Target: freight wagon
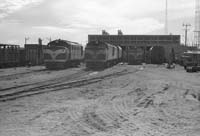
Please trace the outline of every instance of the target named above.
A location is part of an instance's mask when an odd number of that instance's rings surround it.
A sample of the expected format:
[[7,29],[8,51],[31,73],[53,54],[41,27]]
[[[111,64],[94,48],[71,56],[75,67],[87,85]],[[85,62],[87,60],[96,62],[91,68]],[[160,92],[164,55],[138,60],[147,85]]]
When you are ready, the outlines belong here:
[[26,63],[28,63],[30,65],[40,65],[44,63],[43,50],[44,46],[45,47],[44,45],[36,44],[25,44],[25,57]]
[[20,48],[20,61],[19,66],[26,66],[27,64],[27,62],[25,56],[26,56],[25,52],[25,48]]
[[0,68],[7,67],[9,67],[18,66],[20,61],[20,46],[18,45],[1,44],[0,44]]
[[98,41],[92,41],[87,44],[85,50],[85,59],[86,67],[91,68],[105,68],[113,65],[118,63],[121,60],[122,56],[122,51],[121,47],[109,44],[104,42]]
[[75,42],[73,42],[65,40],[57,39],[59,40],[55,40],[49,43],[48,44],[46,49],[45,47],[44,54],[44,58],[45,66],[50,69],[56,69],[65,68],[69,66],[78,66],[83,61],[83,57],[84,53],[83,54],[83,49],[82,45]]

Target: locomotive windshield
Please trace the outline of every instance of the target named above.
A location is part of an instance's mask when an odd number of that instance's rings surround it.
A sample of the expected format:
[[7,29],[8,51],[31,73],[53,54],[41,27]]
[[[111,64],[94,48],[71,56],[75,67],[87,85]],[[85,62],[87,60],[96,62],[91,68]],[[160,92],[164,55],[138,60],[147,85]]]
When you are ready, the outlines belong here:
[[91,48],[86,48],[85,54],[85,58],[88,59],[105,59],[105,48],[101,48],[100,46],[99,48],[93,47],[89,47]]

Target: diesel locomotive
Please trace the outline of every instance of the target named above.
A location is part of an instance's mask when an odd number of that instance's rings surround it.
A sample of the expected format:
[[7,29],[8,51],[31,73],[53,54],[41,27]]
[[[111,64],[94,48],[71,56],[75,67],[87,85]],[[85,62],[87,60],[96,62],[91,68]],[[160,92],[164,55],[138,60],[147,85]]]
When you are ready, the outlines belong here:
[[122,50],[120,46],[117,46],[109,44],[104,42],[98,41],[92,41],[87,44],[85,50],[85,59],[86,67],[89,68],[104,68],[108,67],[117,63],[121,60],[122,56]]
[[65,40],[58,39],[53,41],[52,41],[48,43],[47,47],[44,50],[44,61],[46,68],[51,69],[62,69],[71,66],[76,66],[80,65],[80,64],[83,59],[84,54],[83,51],[83,46],[78,43]]

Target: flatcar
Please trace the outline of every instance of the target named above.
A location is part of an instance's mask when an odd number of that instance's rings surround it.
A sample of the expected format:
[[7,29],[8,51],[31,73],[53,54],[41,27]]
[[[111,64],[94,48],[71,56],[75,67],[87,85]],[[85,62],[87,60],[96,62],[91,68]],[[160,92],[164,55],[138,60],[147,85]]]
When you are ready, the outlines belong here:
[[78,66],[81,62],[83,59],[83,54],[84,56],[83,49],[82,45],[75,42],[73,42],[65,40],[58,39],[50,42],[49,42],[47,46],[44,50],[44,61],[46,68],[51,69],[60,69],[65,68],[71,66]]
[[121,60],[122,56],[122,51],[121,47],[112,45],[104,42],[98,41],[92,41],[87,44],[85,50],[85,59],[86,67],[89,68],[105,68],[115,64]]
[[19,65],[20,61],[20,46],[18,45],[2,44],[0,44],[0,68],[7,67],[13,67],[13,66],[15,67]]

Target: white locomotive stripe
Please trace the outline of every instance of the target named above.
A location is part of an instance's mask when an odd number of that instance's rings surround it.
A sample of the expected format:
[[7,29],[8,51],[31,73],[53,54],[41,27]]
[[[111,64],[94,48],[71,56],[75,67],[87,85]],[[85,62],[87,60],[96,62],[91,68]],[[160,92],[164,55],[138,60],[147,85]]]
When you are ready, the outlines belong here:
[[56,57],[60,54],[66,53],[67,52],[66,49],[59,49],[55,51],[53,51],[49,49],[45,49],[44,52],[44,53],[49,54],[52,58],[52,60],[56,60]]

